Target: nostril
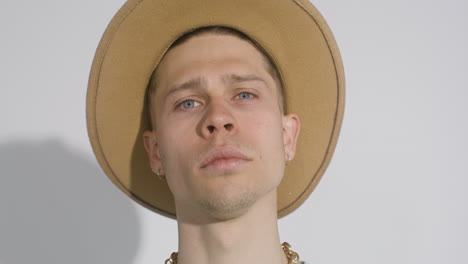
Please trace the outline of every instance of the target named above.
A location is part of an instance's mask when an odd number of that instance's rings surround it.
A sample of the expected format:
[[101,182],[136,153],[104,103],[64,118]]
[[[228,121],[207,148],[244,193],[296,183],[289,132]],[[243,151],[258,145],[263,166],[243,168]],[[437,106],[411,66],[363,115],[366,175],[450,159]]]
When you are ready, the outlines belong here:
[[213,132],[215,128],[214,126],[210,125],[207,127],[210,133],[214,133]]
[[[214,133],[216,129],[216,126],[213,125],[209,125],[206,127],[210,134]],[[228,123],[223,126],[227,131],[229,131],[233,130],[234,127],[233,124]]]
[[233,127],[233,125],[231,124],[225,124],[224,126],[227,131],[231,131]]

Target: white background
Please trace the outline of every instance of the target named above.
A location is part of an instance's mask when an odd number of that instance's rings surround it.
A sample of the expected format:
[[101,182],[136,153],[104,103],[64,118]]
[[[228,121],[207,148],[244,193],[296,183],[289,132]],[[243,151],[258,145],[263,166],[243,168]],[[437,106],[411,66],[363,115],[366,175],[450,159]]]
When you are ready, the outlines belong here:
[[[468,103],[468,2],[464,0],[436,1],[432,0],[392,1],[370,0],[315,0],[314,4],[326,18],[334,33],[341,50],[346,72],[347,88],[345,121],[333,161],[317,189],[301,208],[279,222],[282,241],[289,241],[305,260],[313,264],[372,264],[379,263],[468,264]],[[88,75],[95,49],[107,24],[124,0],[81,1],[47,0],[16,0],[2,2],[0,21],[0,264],[80,264],[87,263],[138,264],[161,263],[177,248],[176,223],[140,207],[121,194],[100,171],[88,142],[85,119],[85,99]]]

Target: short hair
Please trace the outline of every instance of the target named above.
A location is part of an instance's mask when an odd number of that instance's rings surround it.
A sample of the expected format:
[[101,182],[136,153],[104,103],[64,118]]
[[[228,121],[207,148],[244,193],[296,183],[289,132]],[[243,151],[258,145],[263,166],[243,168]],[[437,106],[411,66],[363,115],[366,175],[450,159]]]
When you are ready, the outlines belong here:
[[[172,49],[186,42],[193,37],[206,34],[221,35],[225,35],[237,37],[248,42],[259,51],[263,58],[265,63],[266,69],[275,82],[279,97],[279,107],[282,114],[285,110],[284,93],[284,87],[277,68],[273,60],[263,48],[259,44],[242,32],[232,28],[221,26],[209,26],[207,27],[203,27],[192,30],[184,34],[172,43],[166,52],[166,54]],[[148,85],[146,97],[146,104],[148,111],[150,122],[150,128],[152,129],[154,120],[152,112],[152,98],[156,90],[157,84],[157,73],[158,67],[156,67],[152,74]]]

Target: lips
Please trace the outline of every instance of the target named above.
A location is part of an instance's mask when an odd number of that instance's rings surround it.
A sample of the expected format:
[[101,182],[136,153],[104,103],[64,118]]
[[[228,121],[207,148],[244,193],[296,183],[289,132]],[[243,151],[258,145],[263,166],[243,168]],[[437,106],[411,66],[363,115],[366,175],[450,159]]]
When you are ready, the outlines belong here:
[[245,156],[245,155],[235,148],[230,146],[223,147],[218,147],[211,150],[207,155],[201,164],[202,169],[210,168],[215,169],[233,169],[241,165],[250,160],[249,158]]

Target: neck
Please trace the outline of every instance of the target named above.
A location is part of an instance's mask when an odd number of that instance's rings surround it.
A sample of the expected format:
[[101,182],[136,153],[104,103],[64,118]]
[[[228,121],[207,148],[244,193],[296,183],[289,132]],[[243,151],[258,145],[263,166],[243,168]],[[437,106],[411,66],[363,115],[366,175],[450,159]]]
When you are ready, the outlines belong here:
[[183,208],[178,208],[179,251],[178,260],[178,264],[201,263],[211,264],[218,263],[230,264],[247,263],[257,263],[286,264],[287,260],[281,247],[279,236],[277,221],[276,192],[274,191],[258,201],[243,214],[237,217],[231,219],[225,220],[190,221],[194,216],[184,214]]

